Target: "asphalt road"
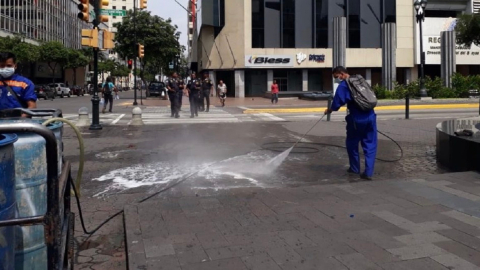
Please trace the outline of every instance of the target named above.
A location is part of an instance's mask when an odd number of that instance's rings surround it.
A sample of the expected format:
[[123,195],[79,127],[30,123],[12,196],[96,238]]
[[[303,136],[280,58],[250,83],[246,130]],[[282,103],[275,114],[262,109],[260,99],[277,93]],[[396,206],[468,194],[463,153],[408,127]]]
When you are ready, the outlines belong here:
[[[410,119],[432,119],[469,117],[478,116],[479,112],[479,108],[471,108],[449,109],[410,109]],[[70,98],[57,98],[53,101],[47,100],[39,100],[37,104],[39,108],[57,108],[62,110],[64,114],[77,114],[80,107],[87,107],[91,113],[92,107],[91,96],[78,97],[73,96]],[[258,120],[273,121],[309,121],[317,118],[322,115],[318,113],[301,112],[295,113],[274,113],[258,114],[251,118]],[[130,101],[133,97],[134,91],[120,92],[121,100],[114,100],[115,112],[121,114],[130,114],[133,108],[119,105],[126,101]],[[402,109],[398,110],[377,110],[378,120],[386,120],[405,119],[405,111]],[[243,106],[228,106],[228,103],[226,108],[217,108],[233,115],[242,115],[244,111]],[[345,112],[337,112],[332,114],[332,121],[343,121],[346,114]],[[137,97],[140,100],[140,91]],[[316,103],[312,103],[313,108]]]

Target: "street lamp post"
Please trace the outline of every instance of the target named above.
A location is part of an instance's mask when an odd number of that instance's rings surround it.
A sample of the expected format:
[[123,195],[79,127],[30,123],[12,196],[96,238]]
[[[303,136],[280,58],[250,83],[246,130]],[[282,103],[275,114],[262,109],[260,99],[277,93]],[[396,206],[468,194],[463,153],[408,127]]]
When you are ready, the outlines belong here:
[[423,49],[423,28],[422,24],[425,19],[425,9],[427,4],[427,0],[416,0],[414,1],[414,5],[416,12],[416,20],[419,25],[420,50],[420,97],[427,97],[427,91],[425,88],[425,76],[424,72],[425,60],[425,53]]

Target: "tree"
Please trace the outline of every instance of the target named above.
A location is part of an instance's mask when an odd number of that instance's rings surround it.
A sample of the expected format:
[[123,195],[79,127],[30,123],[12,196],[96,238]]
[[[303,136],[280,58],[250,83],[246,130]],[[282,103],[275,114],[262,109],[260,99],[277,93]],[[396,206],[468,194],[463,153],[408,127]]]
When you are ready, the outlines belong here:
[[108,59],[104,61],[98,63],[98,72],[102,74],[102,78],[103,82],[105,80],[104,75],[104,73],[112,73],[116,68],[117,63],[114,60]]
[[162,68],[167,69],[168,63],[174,59],[175,55],[180,55],[185,48],[179,44],[178,39],[180,33],[177,31],[178,27],[172,24],[171,19],[165,20],[157,16],[153,16],[147,11],[138,11],[136,19],[136,30],[134,33],[133,21],[132,23],[133,11],[128,11],[127,16],[123,18],[123,22],[114,24],[117,29],[117,33],[115,39],[116,45],[114,50],[123,58],[127,58],[132,59],[137,57],[137,52],[134,48],[135,42],[133,38],[136,32],[137,42],[145,46],[145,57],[141,60],[142,69],[149,69],[156,68],[155,74],[159,74]]
[[6,37],[4,38],[0,38],[0,51],[5,52],[10,52],[15,54],[17,58],[17,62],[22,63],[31,63],[36,61],[40,58],[39,47],[29,43],[24,42],[21,37]]
[[67,49],[66,49],[61,42],[55,41],[52,41],[44,43],[40,46],[40,60],[47,63],[52,72],[52,79],[55,83],[55,70],[59,64],[62,68],[67,64],[69,54]]
[[470,46],[472,43],[476,45],[480,45],[480,14],[466,14],[460,16],[457,20],[455,29],[457,38],[457,42],[460,44],[464,44]]
[[66,64],[64,67],[66,69],[71,68],[73,71],[73,85],[76,85],[76,73],[78,68],[84,67],[90,63],[89,59],[80,51],[72,49],[68,49],[67,52],[68,52],[68,56]]

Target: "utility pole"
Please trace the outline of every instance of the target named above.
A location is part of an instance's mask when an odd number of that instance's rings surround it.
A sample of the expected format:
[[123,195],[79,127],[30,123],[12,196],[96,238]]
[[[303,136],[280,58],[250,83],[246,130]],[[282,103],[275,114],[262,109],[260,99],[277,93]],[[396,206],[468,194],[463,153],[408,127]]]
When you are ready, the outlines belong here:
[[136,19],[137,11],[136,4],[137,0],[134,0],[133,13],[134,34],[134,44],[133,48],[134,56],[134,100],[133,105],[136,106],[138,105],[137,100],[137,58],[136,54],[137,50],[137,36],[136,23],[137,17]]
[[[94,73],[93,79],[94,89],[94,94],[91,100],[92,102],[92,121],[91,125],[89,129],[92,130],[100,130],[103,128],[100,124],[99,117],[99,106],[100,102],[98,84],[98,58],[99,50],[98,46],[93,48]],[[97,0],[93,2],[95,17],[93,21],[93,26],[94,30],[97,29],[100,23],[100,10],[101,0]]]

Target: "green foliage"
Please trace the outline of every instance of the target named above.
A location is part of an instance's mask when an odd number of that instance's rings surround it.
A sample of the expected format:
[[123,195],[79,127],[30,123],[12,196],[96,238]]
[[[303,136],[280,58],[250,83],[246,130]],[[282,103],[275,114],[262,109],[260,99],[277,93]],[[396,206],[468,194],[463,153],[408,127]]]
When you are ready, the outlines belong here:
[[117,66],[117,64],[114,60],[108,59],[108,60],[101,62],[98,63],[98,67],[99,73],[110,73],[114,72]]
[[67,63],[62,67],[66,69],[69,68],[74,69],[74,70],[81,67],[84,67],[89,64],[89,60],[81,51],[72,49],[67,49],[68,56],[67,57]]
[[130,71],[127,66],[116,63],[115,69],[111,72],[111,76],[118,77],[125,77],[129,75],[130,73]]
[[178,39],[180,34],[177,30],[177,26],[172,25],[171,19],[165,20],[157,16],[152,15],[147,11],[137,11],[136,22],[136,31],[134,30],[132,18],[133,16],[133,11],[128,11],[127,16],[124,17],[122,22],[113,25],[118,29],[115,38],[116,45],[114,50],[123,58],[128,58],[132,59],[138,55],[134,45],[135,44],[134,37],[136,34],[137,42],[145,46],[145,56],[142,60],[143,66],[148,73],[158,74],[162,68],[168,70],[168,64],[176,55],[180,55],[185,48],[179,44]]
[[[59,65],[63,67],[68,63],[69,52],[63,45],[61,42],[55,41],[52,41],[41,44],[39,49],[40,53],[40,61],[46,62],[50,68],[53,74],[55,74],[56,67]],[[52,76],[54,82],[54,76]]]
[[464,44],[468,46],[472,44],[480,44],[480,15],[476,14],[464,14],[459,17],[457,21],[455,29],[456,33],[457,41],[460,44]]
[[40,56],[39,47],[29,43],[23,42],[20,37],[2,37],[0,40],[0,52],[9,52],[14,53],[17,57],[17,63],[30,63],[39,60]]
[[389,99],[390,96],[391,98],[391,91],[389,91],[386,87],[382,85],[377,84],[372,87],[375,94],[378,100],[379,99]]

